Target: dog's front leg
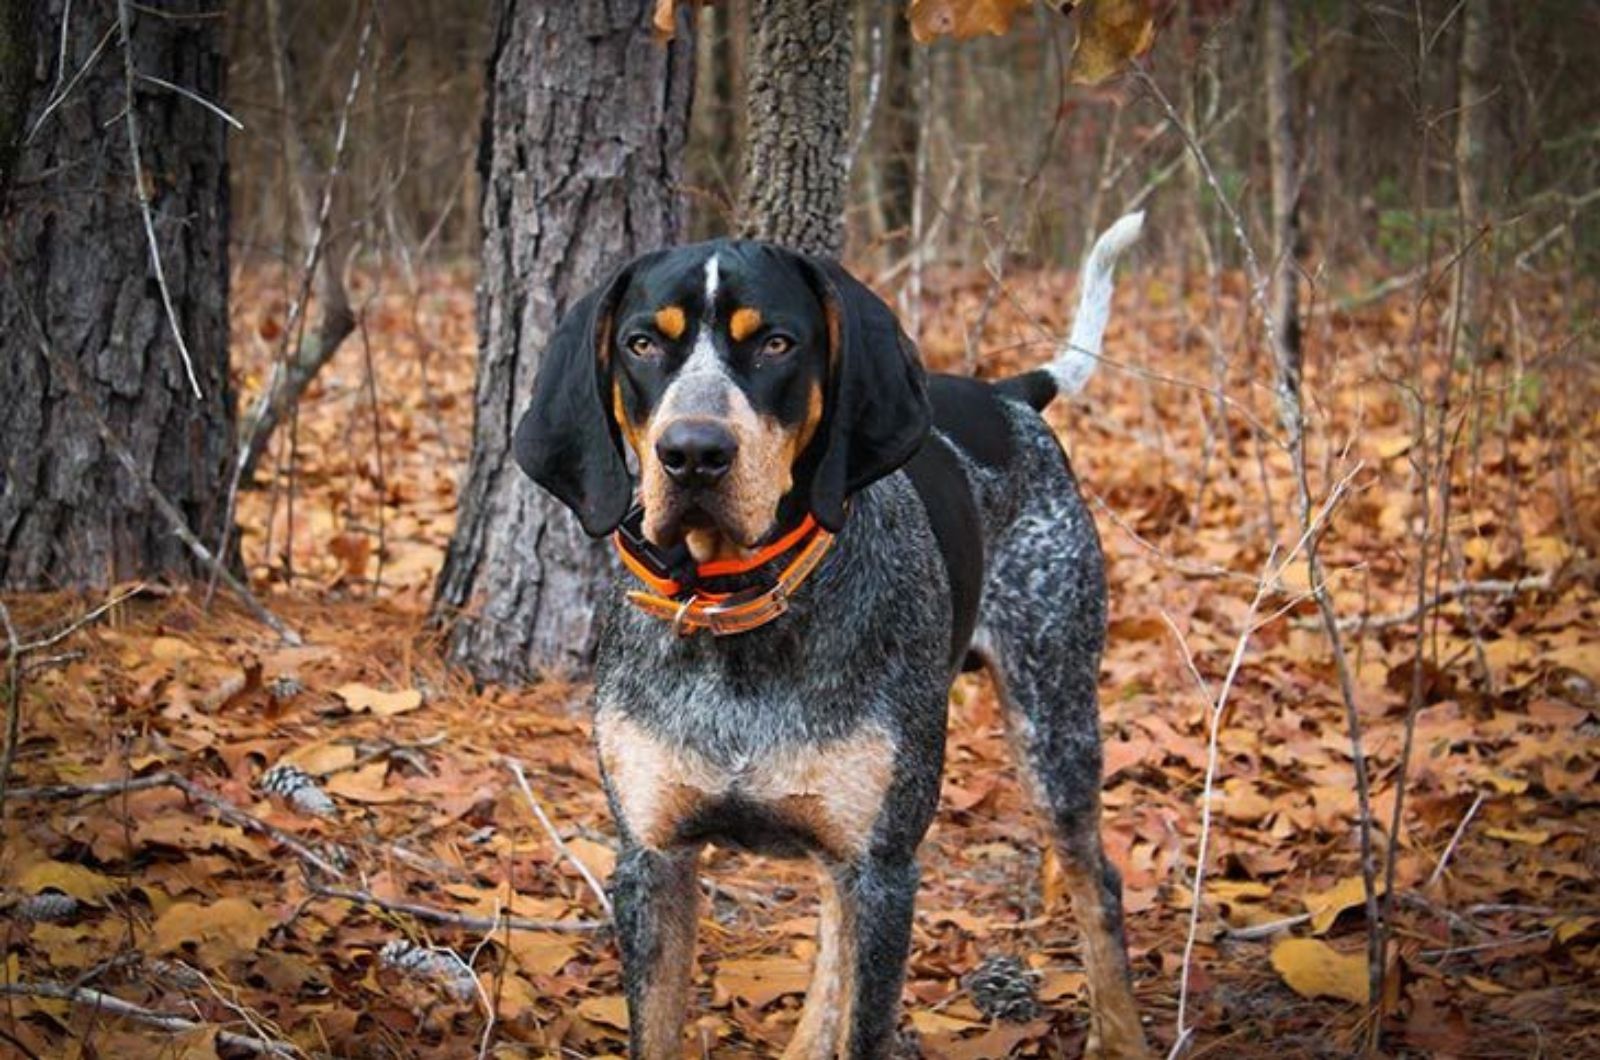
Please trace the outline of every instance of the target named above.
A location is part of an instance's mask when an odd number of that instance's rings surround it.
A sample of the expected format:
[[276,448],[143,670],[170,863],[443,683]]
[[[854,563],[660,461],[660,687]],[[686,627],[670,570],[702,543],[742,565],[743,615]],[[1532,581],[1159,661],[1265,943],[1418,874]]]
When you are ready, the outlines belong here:
[[869,856],[839,877],[844,929],[850,933],[849,949],[852,969],[847,981],[848,1003],[844,1018],[841,1055],[849,1060],[881,1060],[890,1056],[898,1019],[900,996],[909,953],[915,895],[920,875],[913,853],[903,857]]
[[630,1023],[630,1056],[635,1060],[681,1060],[682,1034],[693,968],[699,893],[697,877],[698,849],[684,848],[663,851],[635,845],[623,850],[612,878],[612,893]]

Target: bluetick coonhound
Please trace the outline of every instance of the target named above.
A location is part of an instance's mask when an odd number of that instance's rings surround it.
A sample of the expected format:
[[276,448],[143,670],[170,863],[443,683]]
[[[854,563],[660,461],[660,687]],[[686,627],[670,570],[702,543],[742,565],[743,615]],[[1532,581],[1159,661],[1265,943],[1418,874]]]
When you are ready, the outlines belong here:
[[1107,319],[1116,257],[1138,236],[1143,216],[1126,216],[1096,242],[1070,340],[1050,366],[995,383],[926,373],[890,308],[838,265],[758,242],[718,241],[642,255],[576,304],[556,331],[513,446],[520,467],[574,511],[589,535],[612,535],[627,572],[608,606],[595,681],[595,730],[606,789],[623,845],[612,882],[635,1058],[680,1057],[698,916],[697,854],[706,841],[818,862],[823,893],[814,976],[786,1058],[881,1058],[891,1051],[910,940],[919,846],[938,805],[949,687],[958,670],[987,666],[995,679],[1025,783],[1042,814],[1080,925],[1090,998],[1090,1054],[1121,1057],[1145,1054],[1124,945],[1119,877],[1104,856],[1099,833],[1101,753],[1095,687],[1106,622],[1106,580],[1096,531],[1059,444],[1039,413],[1059,394],[1078,390],[1093,370]]

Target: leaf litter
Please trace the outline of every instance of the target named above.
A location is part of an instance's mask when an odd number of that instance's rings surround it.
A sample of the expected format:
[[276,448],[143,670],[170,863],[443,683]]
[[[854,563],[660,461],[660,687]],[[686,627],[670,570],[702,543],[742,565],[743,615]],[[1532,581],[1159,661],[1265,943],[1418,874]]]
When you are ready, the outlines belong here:
[[[438,270],[413,299],[394,276],[358,275],[377,367],[377,440],[358,351],[344,350],[309,391],[299,416],[293,532],[281,489],[248,491],[241,500],[242,550],[255,589],[307,636],[308,647],[285,648],[223,600],[204,610],[200,590],[146,590],[62,645],[73,654],[30,674],[0,866],[7,983],[72,982],[196,1026],[179,1034],[52,997],[7,996],[0,1028],[40,1056],[86,1044],[101,1055],[240,1055],[237,1034],[339,1056],[476,1056],[492,1012],[489,1056],[621,1055],[627,1026],[615,946],[574,858],[603,877],[616,850],[589,743],[582,684],[480,689],[446,666],[424,611],[450,532],[471,429],[473,337],[471,272]],[[1593,1055],[1600,918],[1595,893],[1600,655],[1595,587],[1596,501],[1583,493],[1600,439],[1592,369],[1535,355],[1562,343],[1561,294],[1532,287],[1523,297],[1534,349],[1492,365],[1478,405],[1486,438],[1473,460],[1458,460],[1448,582],[1497,582],[1538,587],[1448,599],[1431,629],[1397,864],[1395,974],[1384,1026],[1406,1050],[1445,1055]],[[1106,845],[1124,880],[1136,990],[1156,1049],[1170,1048],[1199,824],[1207,708],[1173,633],[1181,633],[1203,681],[1220,683],[1268,546],[1259,483],[1288,498],[1288,462],[1270,446],[1253,447],[1248,415],[1270,423],[1268,399],[1235,364],[1226,437],[1207,438],[1205,394],[1154,379],[1209,380],[1211,352],[1189,331],[1174,277],[1153,269],[1123,289],[1106,348],[1146,373],[1104,369],[1080,401],[1052,412],[1101,526],[1111,585],[1111,635],[1102,675]],[[1191,984],[1192,1045],[1236,1056],[1318,1056],[1350,1050],[1363,1029],[1364,930],[1351,763],[1332,663],[1299,584],[1274,586],[1223,719],[1212,843]],[[1072,919],[1055,892],[988,682],[964,676],[953,691],[944,802],[927,844],[906,989],[906,1042],[934,1058],[1078,1055],[1086,1038],[1086,990]],[[1321,486],[1359,458],[1357,486],[1324,540],[1336,608],[1346,620],[1381,824],[1386,827],[1413,673],[1414,606],[1415,457],[1402,387],[1413,319],[1380,305],[1352,317],[1321,317],[1310,335],[1349,354],[1311,357]],[[792,1032],[815,945],[816,892],[804,866],[709,850],[690,1040],[697,1056],[775,1056]],[[1064,327],[1070,276],[1016,271],[990,319],[980,374],[1000,375],[1041,360]],[[925,355],[931,366],[957,366],[988,279],[979,271],[930,270]],[[284,309],[274,275],[245,271],[237,280],[233,340],[246,392],[259,386]],[[28,797],[30,786],[114,784],[167,772],[186,778],[203,800],[168,785],[60,801]],[[17,597],[11,610],[26,629],[48,627],[97,603],[60,595]],[[502,763],[514,753],[571,852],[563,854],[531,814]],[[1223,318],[1243,316],[1243,287],[1225,283]],[[1537,374],[1545,405],[1518,404],[1526,372]],[[286,838],[338,874],[311,867]]]

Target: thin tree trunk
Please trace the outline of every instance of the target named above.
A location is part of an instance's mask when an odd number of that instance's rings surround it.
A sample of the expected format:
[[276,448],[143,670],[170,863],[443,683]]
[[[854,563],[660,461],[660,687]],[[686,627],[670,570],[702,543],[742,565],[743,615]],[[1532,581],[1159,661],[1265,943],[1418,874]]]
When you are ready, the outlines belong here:
[[[1457,123],[1454,159],[1461,233],[1464,243],[1479,240],[1487,219],[1483,202],[1488,158],[1486,144],[1489,134],[1490,59],[1489,0],[1465,0],[1462,10],[1462,31],[1458,78]],[[1478,353],[1480,338],[1480,316],[1479,312],[1481,263],[1488,258],[1487,248],[1482,246],[1462,255],[1458,269],[1454,302],[1463,350],[1473,357]]]
[[[317,309],[316,325],[306,335],[286,334],[287,356],[275,366],[269,384],[251,409],[241,429],[238,473],[242,481],[252,478],[278,426],[357,324],[342,276],[351,241],[349,226],[336,205],[344,200],[337,187],[343,160],[343,143],[335,143],[327,174],[318,174],[297,97],[300,78],[296,76],[297,65],[282,14],[280,0],[267,0],[266,9],[275,80],[282,119],[281,132],[291,190],[300,222],[301,252],[295,258],[304,262],[308,253],[316,257],[312,267]],[[345,127],[358,83],[352,83],[340,121],[341,130]],[[366,49],[358,48],[354,77],[359,78]],[[297,301],[296,308],[303,314],[307,309]],[[364,44],[370,26],[362,32]]]
[[740,213],[744,235],[777,242],[808,253],[837,258],[843,251],[853,27],[850,0],[754,0],[752,11],[754,49],[748,74],[748,123]]
[[459,520],[436,591],[435,614],[450,625],[449,656],[482,679],[518,681],[546,671],[573,673],[588,668],[597,639],[595,600],[613,571],[608,544],[588,540],[570,513],[528,481],[509,456],[513,430],[528,401],[544,348],[565,310],[616,267],[639,252],[677,241],[682,229],[681,169],[692,88],[695,49],[686,16],[669,47],[653,42],[650,0],[499,0],[481,150],[483,250],[478,302],[479,352],[472,459],[461,490]]
[[922,125],[917,89],[915,53],[909,23],[902,17],[890,18],[885,105],[883,116],[883,183],[882,212],[892,261],[899,261],[912,246],[914,201],[917,193],[917,164]]
[[[131,55],[117,34],[42,122],[52,95],[82,69],[119,16],[112,2],[38,2],[31,28],[31,101],[25,124],[33,136],[20,151],[0,245],[0,587],[102,586],[132,577],[188,577],[201,573],[196,560],[140,483],[131,479],[97,434],[95,416],[108,424],[159,491],[205,541],[220,537],[228,459],[233,437],[234,397],[228,374],[228,182],[225,123],[204,106],[149,79],[159,78],[207,100],[221,101],[223,85],[222,25],[215,0],[170,0],[157,12],[129,4]],[[145,196],[175,323],[187,345],[200,398],[195,396],[163,302],[137,191],[126,106],[131,82]],[[71,395],[41,354],[29,310],[41,321],[49,348],[75,365],[93,416]]]
[[[1283,384],[1279,398],[1298,403],[1301,390],[1302,359],[1298,313],[1298,195],[1295,146],[1291,121],[1292,98],[1288,0],[1265,0],[1263,54],[1271,181],[1273,259],[1270,272],[1271,284],[1269,304],[1273,325],[1274,354]],[[1285,423],[1299,423],[1298,410],[1293,417],[1285,417]]]

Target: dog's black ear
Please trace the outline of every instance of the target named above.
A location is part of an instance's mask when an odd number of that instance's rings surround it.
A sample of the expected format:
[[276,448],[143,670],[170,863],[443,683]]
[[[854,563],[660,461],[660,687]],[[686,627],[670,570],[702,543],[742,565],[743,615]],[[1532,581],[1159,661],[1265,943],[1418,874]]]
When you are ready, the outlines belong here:
[[535,383],[531,404],[516,428],[513,444],[514,458],[525,473],[574,512],[586,533],[596,537],[610,533],[621,522],[629,507],[633,488],[624,457],[619,431],[609,407],[612,315],[637,261],[620,270],[574,304],[560,322],[544,354]]
[[824,308],[829,334],[829,368],[824,417],[819,436],[823,447],[811,479],[810,508],[819,523],[836,533],[844,523],[846,498],[904,465],[922,445],[932,421],[925,376],[916,347],[902,329],[892,309],[836,262],[805,258],[806,271]]

